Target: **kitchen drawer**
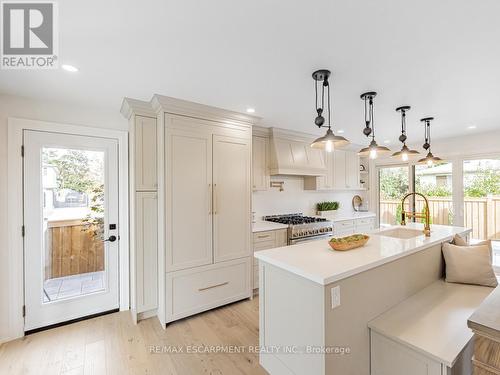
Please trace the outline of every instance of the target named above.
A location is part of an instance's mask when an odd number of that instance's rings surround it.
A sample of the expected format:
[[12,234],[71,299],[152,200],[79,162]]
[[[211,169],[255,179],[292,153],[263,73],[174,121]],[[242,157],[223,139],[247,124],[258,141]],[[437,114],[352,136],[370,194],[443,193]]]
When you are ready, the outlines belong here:
[[334,223],[334,227],[343,228],[354,227],[355,223],[354,220],[346,220],[342,221],[338,221]]
[[255,289],[259,288],[259,271],[258,262],[257,265],[254,265],[253,270],[253,288]]
[[356,220],[356,224],[357,226],[362,225],[374,225],[375,221],[375,219],[373,218],[365,218],[361,219],[358,219]]
[[269,241],[255,242],[253,246],[254,252],[257,251],[269,249],[277,247],[276,246],[274,239]]
[[264,232],[259,232],[253,233],[253,240],[254,244],[260,242],[271,241],[274,243],[276,239],[276,235],[275,231],[262,231]]
[[167,321],[171,321],[242,299],[250,297],[251,293],[251,274],[253,267],[250,257],[240,259],[171,273],[167,273],[166,280]]
[[359,233],[362,233],[370,231],[374,229],[373,225],[356,225],[356,229],[355,231]]

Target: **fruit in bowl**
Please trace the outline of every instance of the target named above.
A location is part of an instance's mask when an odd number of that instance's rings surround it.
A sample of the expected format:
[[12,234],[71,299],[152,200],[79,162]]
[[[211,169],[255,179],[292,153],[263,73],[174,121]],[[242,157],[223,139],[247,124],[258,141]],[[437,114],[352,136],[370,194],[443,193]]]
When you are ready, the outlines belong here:
[[329,240],[329,244],[332,249],[338,251],[344,251],[349,250],[360,247],[366,244],[369,239],[369,236],[362,234],[355,234],[350,236],[342,237],[334,237]]

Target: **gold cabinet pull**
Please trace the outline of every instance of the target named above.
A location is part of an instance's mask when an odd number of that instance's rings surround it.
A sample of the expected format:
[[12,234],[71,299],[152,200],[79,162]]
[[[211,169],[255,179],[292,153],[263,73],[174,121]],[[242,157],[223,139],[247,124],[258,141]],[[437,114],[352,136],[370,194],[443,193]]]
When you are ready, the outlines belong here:
[[270,235],[259,235],[258,238],[266,238],[270,237]]
[[214,184],[213,195],[213,213],[216,214],[217,214],[217,184]]
[[203,288],[199,288],[198,291],[203,291],[211,289],[218,287],[219,287],[229,284],[229,282],[224,282],[219,284],[218,284]]
[[212,213],[212,193],[211,184],[208,184],[209,200],[209,215],[213,214]]

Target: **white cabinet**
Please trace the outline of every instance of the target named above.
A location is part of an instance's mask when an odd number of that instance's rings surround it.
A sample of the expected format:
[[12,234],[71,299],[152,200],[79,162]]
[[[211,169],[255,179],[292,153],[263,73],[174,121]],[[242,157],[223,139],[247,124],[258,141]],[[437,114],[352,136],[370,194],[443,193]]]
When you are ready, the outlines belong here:
[[346,188],[351,189],[356,189],[360,187],[359,183],[360,179],[359,172],[359,157],[356,152],[345,152],[345,184]]
[[170,302],[167,306],[167,315],[169,321],[178,319],[247,297],[250,287],[251,277],[250,272],[251,268],[250,263],[251,261],[249,257],[208,266],[194,268],[175,272],[167,274],[167,293]]
[[167,229],[166,236],[167,246],[166,263],[167,271],[173,271],[212,263],[212,135],[207,133],[186,131],[166,128],[166,184],[167,222]]
[[136,115],[135,118],[134,140],[135,152],[135,190],[140,191],[149,191],[157,189],[157,133],[156,118]]
[[355,222],[355,232],[358,233],[362,233],[373,230],[375,227],[375,218],[373,217],[368,217],[370,218],[356,219]]
[[359,157],[356,152],[341,150],[334,150],[333,173],[333,184],[335,189],[359,189]]
[[251,127],[189,116],[177,115],[164,111],[165,145],[165,245],[164,282],[160,281],[163,289],[159,293],[164,314],[160,320],[165,323],[240,299],[251,296],[251,206],[252,180]]
[[267,190],[269,185],[268,155],[269,145],[269,138],[257,136],[252,136],[252,184],[253,190],[257,191],[262,190]]
[[304,176],[304,190],[330,190],[334,189],[334,153],[323,152],[323,156],[325,161],[326,174],[321,176]]
[[158,291],[157,286],[158,269],[157,250],[157,210],[158,204],[156,192],[137,192],[135,195],[135,201],[136,205],[135,216],[136,233],[135,240],[135,276],[136,310],[138,314],[146,311],[156,309],[157,305],[157,295]]
[[[287,246],[287,229],[280,229],[276,230],[265,231],[253,233],[253,250],[254,252],[278,247]],[[254,257],[253,264],[253,288],[256,289],[259,287],[259,279],[258,260]]]
[[241,138],[213,135],[213,206],[214,260],[218,262],[249,256],[251,251],[249,231],[251,224],[251,210],[249,197],[251,193],[250,159],[251,160],[249,140]]
[[158,130],[156,113],[148,102],[125,98],[121,110],[122,115],[129,120],[130,141],[129,146],[129,187],[130,195],[129,199],[130,215],[129,225],[130,233],[129,239],[130,267],[130,312],[135,323],[140,319],[154,315],[157,311],[158,305],[158,200]]

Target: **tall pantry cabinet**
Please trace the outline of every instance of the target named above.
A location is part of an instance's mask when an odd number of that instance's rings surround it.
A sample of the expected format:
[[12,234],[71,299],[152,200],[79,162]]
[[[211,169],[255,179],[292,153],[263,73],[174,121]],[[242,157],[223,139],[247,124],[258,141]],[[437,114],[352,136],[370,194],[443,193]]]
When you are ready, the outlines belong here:
[[155,95],[151,102],[158,125],[158,153],[157,157],[158,191],[157,207],[158,211],[157,238],[158,242],[157,313],[159,320],[163,324],[228,303],[251,296],[251,192],[252,188],[251,175],[251,128],[255,118],[250,116],[162,96]]
[[158,156],[157,137],[158,130],[156,114],[149,103],[132,99],[124,99],[121,112],[129,120],[129,135],[130,202],[130,299],[132,316],[135,322],[141,319],[156,315],[158,304],[158,249],[157,245],[158,237],[158,189],[157,168]]

